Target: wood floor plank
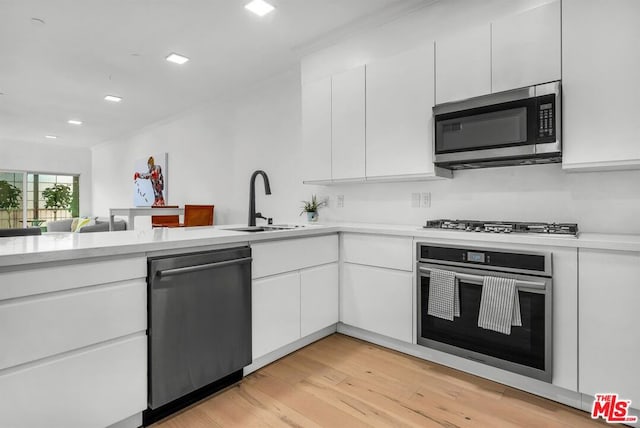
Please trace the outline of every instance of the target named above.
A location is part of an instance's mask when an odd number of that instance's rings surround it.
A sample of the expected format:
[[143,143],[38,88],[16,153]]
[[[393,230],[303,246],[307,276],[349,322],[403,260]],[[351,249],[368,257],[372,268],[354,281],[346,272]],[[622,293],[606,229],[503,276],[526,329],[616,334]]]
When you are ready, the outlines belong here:
[[588,427],[605,426],[604,422],[591,420],[589,414],[500,384],[340,334],[334,334],[281,359],[247,376],[239,383],[203,401],[180,413],[155,424],[153,428],[286,427],[432,427],[436,428],[477,427]]

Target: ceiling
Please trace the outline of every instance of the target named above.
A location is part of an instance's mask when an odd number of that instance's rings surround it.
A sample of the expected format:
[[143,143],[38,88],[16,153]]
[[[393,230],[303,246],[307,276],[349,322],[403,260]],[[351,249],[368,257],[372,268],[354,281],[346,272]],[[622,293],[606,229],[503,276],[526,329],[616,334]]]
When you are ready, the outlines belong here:
[[[378,24],[431,1],[411,0],[270,0],[277,10],[261,18],[244,9],[244,0],[0,0],[0,146],[24,141],[87,147],[124,135],[201,103],[226,95],[293,67],[310,47],[333,35]],[[171,51],[190,57],[189,62],[182,66],[164,61]],[[124,97],[121,103],[110,103],[104,100],[105,94]],[[84,125],[76,126],[66,123],[70,119],[82,120]],[[46,139],[45,135],[58,136],[55,140]]]

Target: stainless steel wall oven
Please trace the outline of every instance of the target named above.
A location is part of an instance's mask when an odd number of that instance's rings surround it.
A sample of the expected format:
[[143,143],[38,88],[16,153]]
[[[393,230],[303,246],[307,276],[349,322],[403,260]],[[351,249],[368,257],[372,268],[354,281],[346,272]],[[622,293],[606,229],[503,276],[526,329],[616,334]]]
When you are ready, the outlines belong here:
[[[418,281],[417,288],[418,317],[417,340],[418,344],[548,382],[552,379],[552,257],[551,253],[539,253],[420,243],[417,248],[418,262]],[[489,277],[514,278],[521,316],[522,326],[512,327],[510,335],[478,327],[479,312],[484,278]],[[430,315],[427,310],[429,303],[429,291],[433,270],[445,271],[454,273],[459,299],[459,315],[450,320]]]

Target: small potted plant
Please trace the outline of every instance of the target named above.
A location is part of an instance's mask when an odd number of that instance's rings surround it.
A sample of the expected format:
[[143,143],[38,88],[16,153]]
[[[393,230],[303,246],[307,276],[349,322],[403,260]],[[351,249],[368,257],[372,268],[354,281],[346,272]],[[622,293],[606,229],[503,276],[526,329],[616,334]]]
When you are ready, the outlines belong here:
[[317,201],[316,195],[312,195],[311,201],[302,201],[303,204],[302,209],[301,215],[306,212],[308,222],[313,222],[317,221],[318,217],[318,209],[323,206],[327,205],[327,200],[321,201]]

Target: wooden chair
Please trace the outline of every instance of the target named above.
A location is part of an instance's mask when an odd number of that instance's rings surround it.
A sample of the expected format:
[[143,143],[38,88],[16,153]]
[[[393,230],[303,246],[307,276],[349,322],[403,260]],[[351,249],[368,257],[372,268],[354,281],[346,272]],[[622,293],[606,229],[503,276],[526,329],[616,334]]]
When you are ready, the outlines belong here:
[[185,205],[184,220],[184,226],[188,227],[195,226],[204,226],[213,225],[214,217],[214,205]]
[[[152,227],[180,227],[179,215],[157,215],[151,217]],[[178,208],[178,205],[174,205],[172,206],[152,206],[152,208]]]

